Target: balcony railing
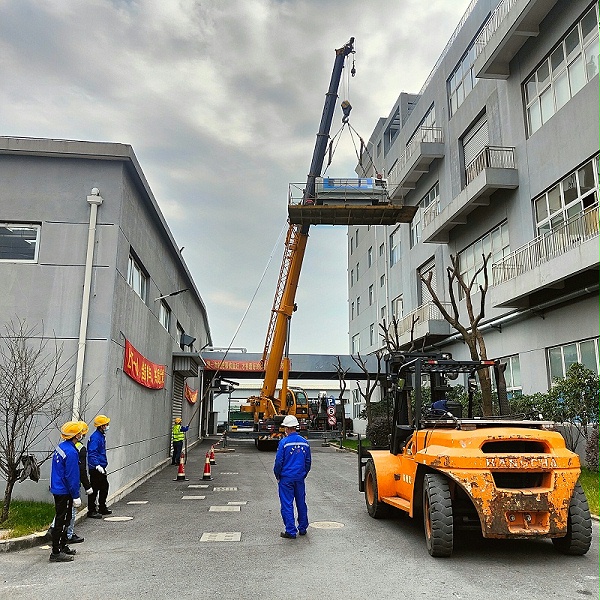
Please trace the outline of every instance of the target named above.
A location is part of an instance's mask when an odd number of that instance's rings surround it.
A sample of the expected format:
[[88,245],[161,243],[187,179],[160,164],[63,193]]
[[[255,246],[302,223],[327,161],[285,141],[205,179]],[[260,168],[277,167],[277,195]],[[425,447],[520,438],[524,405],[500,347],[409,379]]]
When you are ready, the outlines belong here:
[[[439,308],[432,302],[427,302],[416,309],[401,319],[398,324],[398,335],[400,336],[408,332],[410,332],[414,322],[418,325],[434,320],[445,320]],[[445,309],[449,311],[452,309],[449,303],[442,303]]]
[[514,152],[514,148],[510,147],[485,146],[482,150],[471,162],[465,169],[466,175],[466,181],[467,185],[472,181],[486,168],[515,168]]
[[407,145],[405,150],[398,160],[389,174],[388,179],[395,182],[400,182],[400,174],[410,159],[417,150],[421,142],[430,143],[443,143],[443,132],[442,128],[436,127],[420,127],[415,133]]
[[498,285],[528,272],[542,264],[574,248],[579,247],[582,243],[599,235],[599,221],[598,204],[576,216],[560,226],[547,233],[532,240],[492,266],[493,285]]
[[517,0],[504,0],[499,3],[494,11],[491,15],[475,41],[475,46],[476,56],[478,56],[483,50],[492,36],[499,27],[503,20],[508,16],[509,12]]
[[423,212],[422,227],[425,227],[431,223],[439,213],[440,203],[439,197],[429,204],[429,205]]

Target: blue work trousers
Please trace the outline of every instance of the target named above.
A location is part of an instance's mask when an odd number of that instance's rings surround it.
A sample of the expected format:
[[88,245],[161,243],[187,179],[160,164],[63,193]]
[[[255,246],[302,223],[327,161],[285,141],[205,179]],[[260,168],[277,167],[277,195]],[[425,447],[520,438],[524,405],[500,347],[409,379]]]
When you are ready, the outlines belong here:
[[[283,477],[279,481],[279,494],[281,509],[281,514],[285,527],[285,532],[296,537],[298,530],[305,532],[308,527],[308,519],[304,479],[291,479]],[[298,528],[296,525],[294,510],[294,501],[295,501],[298,518]]]

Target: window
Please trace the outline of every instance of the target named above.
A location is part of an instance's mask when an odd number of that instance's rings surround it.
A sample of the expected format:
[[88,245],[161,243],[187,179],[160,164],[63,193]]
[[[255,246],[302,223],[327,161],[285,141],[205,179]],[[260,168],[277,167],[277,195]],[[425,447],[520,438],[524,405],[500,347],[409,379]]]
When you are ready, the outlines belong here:
[[397,107],[391,120],[388,126],[385,131],[383,140],[384,142],[384,155],[388,153],[389,150],[393,144],[400,130],[401,126],[400,115],[400,111],[399,107]]
[[532,134],[538,129],[557,111],[563,106],[594,77],[598,74],[598,8],[595,2],[580,21],[573,27],[524,84],[523,88],[526,110],[528,135]]
[[564,378],[570,366],[575,363],[580,363],[598,375],[599,370],[598,357],[598,338],[595,338],[579,342],[575,342],[551,348],[548,351],[548,359],[550,379],[551,382],[558,378]]
[[182,338],[185,333],[185,332],[183,328],[179,322],[178,321],[176,326],[177,336],[177,343],[181,349],[181,350],[185,350],[185,348],[182,343]]
[[372,285],[370,285],[368,289],[369,306],[371,306],[373,304],[374,298],[374,286]]
[[411,145],[418,135],[420,141],[429,142],[436,142],[436,137],[434,133],[434,128],[436,124],[435,107],[433,104],[423,118],[406,144],[407,148]]
[[358,248],[359,240],[359,232],[358,227],[355,231],[355,247]]
[[381,275],[380,278],[379,283],[380,281],[380,287],[384,287],[385,283],[385,275]]
[[[483,264],[483,255],[492,254],[488,265],[489,267],[509,254],[508,227],[506,221],[500,225],[459,253],[459,262],[460,274],[467,286],[470,284],[478,269],[482,268]],[[484,274],[482,269],[473,283],[475,291],[479,285],[484,285]],[[459,288],[459,296],[461,299],[465,297],[462,288]]]
[[520,370],[520,363],[518,354],[502,359],[502,363],[506,363],[507,366],[504,374],[505,378],[508,398],[509,400],[516,396],[521,395],[522,389]]
[[386,307],[384,306],[382,306],[380,310],[380,318],[382,322],[385,320],[386,316]]
[[148,277],[135,257],[130,254],[128,264],[127,282],[145,303],[147,300]]
[[169,307],[164,300],[160,302],[159,311],[159,321],[164,328],[168,331],[170,326],[171,311]]
[[458,108],[474,87],[478,80],[475,76],[473,69],[475,58],[475,42],[473,41],[465,53],[447,81],[447,91],[450,117],[452,117]]
[[358,354],[360,351],[360,334],[356,334],[352,336],[351,345],[351,354]]
[[390,235],[390,267],[397,263],[400,259],[400,232],[399,227]]
[[371,247],[369,247],[367,255],[368,268],[370,268],[372,266],[373,256],[373,248]]
[[38,254],[40,227],[39,225],[16,224],[10,223],[0,223],[0,261],[23,262],[37,262]]
[[423,214],[432,203],[439,201],[439,182],[437,182],[422,199],[419,203],[419,207],[410,225],[410,248],[414,247],[417,243],[421,241],[422,225],[422,218]]
[[374,323],[371,323],[369,329],[369,345],[372,346],[375,344],[375,327]]
[[350,282],[351,288],[354,284],[354,270],[351,270],[350,275]]
[[356,274],[356,280],[358,283],[359,277],[359,263],[356,264],[356,270],[355,268]]
[[384,244],[382,243],[379,247],[379,255],[380,257],[384,255],[385,250],[384,248]]
[[360,315],[360,297],[357,297],[356,302],[356,314],[357,316]]
[[400,295],[392,301],[392,316],[399,320],[403,317],[403,297],[404,296]]
[[354,241],[353,237],[350,237],[350,254],[353,254],[354,246]]
[[598,203],[598,157],[595,157],[576,170],[570,173],[541,196],[535,199],[533,203],[537,234],[542,235],[560,226],[570,219],[575,217]]
[[355,304],[353,301],[351,304],[351,320],[353,320],[355,315]]

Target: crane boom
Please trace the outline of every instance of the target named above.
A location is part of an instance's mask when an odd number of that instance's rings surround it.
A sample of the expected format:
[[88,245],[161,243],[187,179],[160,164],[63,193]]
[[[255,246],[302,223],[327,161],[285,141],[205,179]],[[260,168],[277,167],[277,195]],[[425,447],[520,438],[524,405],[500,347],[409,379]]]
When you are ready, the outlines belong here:
[[[289,361],[286,350],[288,347],[290,319],[295,308],[295,298],[308,237],[309,225],[290,225],[287,234],[284,253],[263,354],[263,361],[265,372],[261,393],[262,398],[275,400],[274,396],[283,358],[284,387],[285,391]],[[303,204],[314,201],[316,177],[320,177],[327,148],[330,130],[338,94],[340,80],[346,57],[354,51],[354,38],[352,37],[344,46],[336,50],[336,56],[330,82],[325,101],[312,159],[303,196]]]

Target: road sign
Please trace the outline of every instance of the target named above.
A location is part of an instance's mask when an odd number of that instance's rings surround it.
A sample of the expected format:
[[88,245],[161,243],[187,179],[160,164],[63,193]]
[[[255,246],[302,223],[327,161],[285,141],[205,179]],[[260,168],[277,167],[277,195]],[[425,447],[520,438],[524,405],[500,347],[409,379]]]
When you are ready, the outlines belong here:
[[334,416],[329,416],[328,419],[328,424],[331,426],[335,426],[337,422],[336,417]]

